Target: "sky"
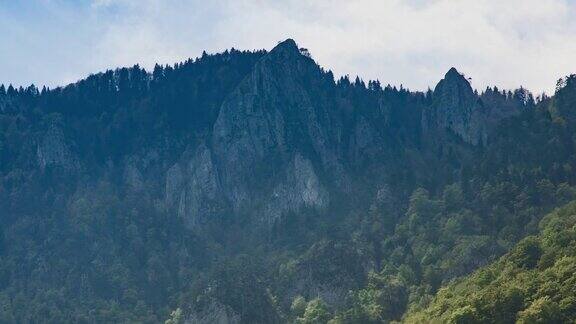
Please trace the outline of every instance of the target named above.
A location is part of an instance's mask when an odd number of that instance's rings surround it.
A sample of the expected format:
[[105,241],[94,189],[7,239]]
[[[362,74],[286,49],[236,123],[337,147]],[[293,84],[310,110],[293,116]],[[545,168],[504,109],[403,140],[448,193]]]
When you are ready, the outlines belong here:
[[511,90],[522,86],[537,94],[545,92],[552,95],[557,79],[576,72],[576,0],[311,0],[188,0],[44,0],[0,1],[0,84],[61,86],[107,69],[138,64],[148,69],[156,63],[169,64],[200,56],[202,52],[215,53],[233,47],[239,49],[271,49],[280,41],[292,38],[302,47],[308,48],[313,58],[323,67],[337,75],[359,76],[365,80],[378,79],[384,84],[400,85],[413,90],[432,88],[452,66],[471,79],[472,86],[480,91],[491,85]]

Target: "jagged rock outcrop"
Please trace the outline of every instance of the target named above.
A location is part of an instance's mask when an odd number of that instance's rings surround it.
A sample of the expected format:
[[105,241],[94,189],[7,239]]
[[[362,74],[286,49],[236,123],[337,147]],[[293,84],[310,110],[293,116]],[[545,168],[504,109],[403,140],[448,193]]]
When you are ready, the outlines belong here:
[[312,163],[299,154],[295,154],[293,161],[288,166],[286,170],[286,176],[284,180],[280,182],[272,192],[265,210],[264,215],[267,221],[272,224],[285,213],[289,211],[297,211],[302,207],[315,208],[321,210],[327,207],[329,202],[329,196],[328,191],[324,188],[314,170]]
[[219,178],[212,160],[212,154],[206,145],[202,144],[197,147],[193,153],[186,151],[180,161],[172,166],[166,173],[165,194],[165,201],[167,206],[173,210],[177,210],[177,215],[186,221],[191,227],[205,221],[211,216],[217,214],[218,208],[223,202],[222,190],[219,184]]
[[[346,178],[337,153],[339,136],[338,129],[334,124],[338,122],[330,108],[322,99],[324,88],[322,72],[311,59],[302,55],[293,40],[287,40],[276,47],[255,66],[253,70],[226,99],[222,106],[214,127],[212,143],[225,194],[235,211],[246,210],[254,206],[253,202],[260,201],[272,191],[272,201],[266,203],[268,212],[276,207],[273,218],[286,211],[305,206],[321,208],[326,206],[327,196],[322,188],[322,180],[317,176],[311,161],[315,161],[339,182],[345,182]],[[292,159],[293,152],[307,152]],[[294,186],[304,192],[295,194]],[[280,171],[287,170],[287,176]]]
[[444,78],[436,86],[433,93],[433,103],[431,107],[425,111],[423,118],[423,128],[427,131],[449,130],[459,136],[466,142],[475,145],[486,140],[487,132],[485,120],[487,112],[481,102],[464,76],[459,73],[455,68],[451,68],[446,74]]
[[502,119],[519,114],[526,108],[534,104],[531,94],[524,89],[520,88],[513,94],[501,94],[496,91],[489,89],[480,96],[474,92],[467,79],[454,68],[451,68],[433,90],[433,104],[424,111],[422,126],[426,133],[448,130],[461,137],[464,142],[475,145],[486,143],[491,132]]

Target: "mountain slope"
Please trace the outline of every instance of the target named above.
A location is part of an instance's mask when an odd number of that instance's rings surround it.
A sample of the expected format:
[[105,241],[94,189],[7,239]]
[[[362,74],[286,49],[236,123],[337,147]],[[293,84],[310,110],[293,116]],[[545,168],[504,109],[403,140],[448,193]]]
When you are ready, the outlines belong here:
[[484,323],[488,322],[497,323],[566,323],[576,319],[576,300],[574,294],[576,290],[576,203],[573,202],[547,215],[540,223],[540,231],[537,235],[524,238],[508,253],[496,262],[480,269],[469,276],[441,289],[428,307],[421,311],[409,313],[405,321],[409,323]]

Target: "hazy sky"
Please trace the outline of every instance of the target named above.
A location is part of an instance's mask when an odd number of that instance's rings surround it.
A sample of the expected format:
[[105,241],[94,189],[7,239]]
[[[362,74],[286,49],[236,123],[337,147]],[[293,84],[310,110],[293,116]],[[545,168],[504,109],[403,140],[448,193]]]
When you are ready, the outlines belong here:
[[557,78],[576,72],[576,0],[568,0],[326,0],[213,0],[207,1],[143,0],[27,0],[23,1],[0,1],[0,83],[63,85],[99,71],[120,66],[130,66],[137,63],[149,69],[155,63],[172,63],[200,55],[202,51],[217,52],[232,47],[240,49],[270,49],[279,41],[292,38],[308,49],[319,64],[339,75],[346,74],[407,87],[418,91],[433,87],[451,66],[470,77],[475,88],[483,89],[488,85],[496,85],[502,88],[515,88],[523,85],[537,94],[543,91],[552,92]]

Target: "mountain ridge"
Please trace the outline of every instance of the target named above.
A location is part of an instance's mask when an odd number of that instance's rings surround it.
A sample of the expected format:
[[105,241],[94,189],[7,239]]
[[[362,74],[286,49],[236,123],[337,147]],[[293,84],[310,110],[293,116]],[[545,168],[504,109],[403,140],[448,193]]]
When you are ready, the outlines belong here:
[[[427,302],[444,282],[467,274],[499,257],[530,232],[546,212],[574,197],[574,150],[572,117],[574,84],[570,76],[554,97],[536,100],[524,89],[506,92],[494,88],[477,95],[456,68],[451,68],[433,90],[425,93],[342,77],[336,81],[289,38],[270,51],[244,52],[232,50],[169,66],[156,66],[150,74],[137,66],[96,74],[64,88],[39,91],[34,87],[0,92],[0,210],[4,211],[0,241],[0,300],[6,321],[107,322],[124,321],[159,322],[178,308],[189,321],[223,318],[230,322],[270,323],[299,321],[324,310],[329,318],[361,322],[399,320],[410,305]],[[33,300],[31,311],[23,307],[22,300]]]

